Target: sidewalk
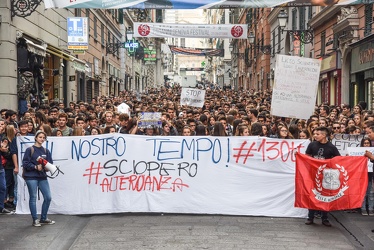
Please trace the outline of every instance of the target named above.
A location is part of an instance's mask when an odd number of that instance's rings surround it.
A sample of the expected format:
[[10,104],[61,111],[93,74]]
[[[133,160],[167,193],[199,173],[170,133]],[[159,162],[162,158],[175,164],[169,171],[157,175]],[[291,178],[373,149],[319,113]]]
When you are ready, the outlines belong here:
[[374,227],[374,216],[363,216],[357,213],[347,213],[338,211],[330,214],[331,227],[322,226],[320,220],[316,219],[314,225],[304,225],[305,219],[297,218],[282,218],[239,216],[208,215],[172,214],[138,214],[130,213],[74,216],[66,215],[50,215],[50,218],[56,221],[56,225],[44,225],[38,228],[32,227],[30,215],[6,215],[0,216],[0,250],[17,249],[59,250],[72,249],[76,250],[85,249],[96,249],[100,250],[109,249],[189,249],[277,249],[374,249],[374,235],[371,231]]
[[374,230],[374,216],[364,216],[359,213],[349,213],[341,211],[338,211],[330,213],[330,221],[332,221],[333,225],[339,227],[340,229],[356,248],[361,249],[374,249],[374,232],[371,231]]

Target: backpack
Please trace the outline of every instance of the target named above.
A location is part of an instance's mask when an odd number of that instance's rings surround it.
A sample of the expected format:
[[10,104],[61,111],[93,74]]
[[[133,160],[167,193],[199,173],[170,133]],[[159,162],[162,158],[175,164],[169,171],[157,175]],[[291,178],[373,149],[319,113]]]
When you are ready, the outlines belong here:
[[[31,159],[33,155],[35,151],[35,150],[33,146],[31,146],[30,153],[30,157]],[[22,178],[25,179],[24,176],[24,171],[25,173],[24,169],[22,172]],[[44,150],[45,154],[47,154],[47,152],[46,148],[42,147]]]

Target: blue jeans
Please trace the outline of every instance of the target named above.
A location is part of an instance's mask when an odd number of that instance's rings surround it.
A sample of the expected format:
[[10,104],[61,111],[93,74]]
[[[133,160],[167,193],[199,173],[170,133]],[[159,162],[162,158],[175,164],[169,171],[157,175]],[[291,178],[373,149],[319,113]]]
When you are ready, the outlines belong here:
[[361,210],[366,211],[367,207],[369,211],[373,211],[374,209],[374,198],[372,193],[371,192],[372,188],[373,174],[374,173],[370,172],[368,174],[368,186],[367,188],[365,197],[362,204]]
[[30,198],[29,201],[29,206],[32,218],[34,220],[38,219],[37,214],[36,203],[38,189],[37,191],[38,186],[43,196],[43,201],[40,220],[44,220],[47,219],[47,215],[50,204],[52,199],[50,190],[48,180],[26,180],[26,182],[28,189]]
[[18,180],[17,178],[18,174],[14,174],[13,172],[14,180],[14,199],[13,203],[16,207],[17,203],[17,202],[18,186]]
[[7,188],[6,193],[5,199],[14,200],[14,195],[15,197],[14,190],[15,189],[14,176],[13,169],[5,169],[6,187]]
[[0,209],[2,210],[4,207],[4,202],[6,194],[6,185],[5,174],[4,170],[0,170]]

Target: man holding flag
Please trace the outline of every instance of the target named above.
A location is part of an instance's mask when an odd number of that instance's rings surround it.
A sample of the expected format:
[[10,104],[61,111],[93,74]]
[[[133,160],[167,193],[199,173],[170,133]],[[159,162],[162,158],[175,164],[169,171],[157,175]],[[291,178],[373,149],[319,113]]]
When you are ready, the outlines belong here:
[[322,211],[322,224],[330,228],[331,226],[327,215],[328,211],[354,209],[360,207],[366,193],[367,181],[367,157],[363,156],[341,156],[338,150],[332,143],[328,141],[329,131],[327,127],[317,127],[313,132],[314,141],[309,144],[306,150],[306,155],[302,154],[297,154],[296,160],[295,197],[295,207],[309,208],[308,218],[304,224],[310,225],[314,223],[314,213],[319,210]]
[[[313,132],[314,141],[309,144],[306,150],[306,154],[314,158],[319,159],[330,159],[336,156],[340,156],[339,152],[335,145],[328,141],[329,131],[326,127],[317,127]],[[314,216],[317,210],[309,209],[308,218],[305,223],[307,225],[313,224]],[[322,224],[328,227],[332,227],[328,219],[327,211],[322,211]]]

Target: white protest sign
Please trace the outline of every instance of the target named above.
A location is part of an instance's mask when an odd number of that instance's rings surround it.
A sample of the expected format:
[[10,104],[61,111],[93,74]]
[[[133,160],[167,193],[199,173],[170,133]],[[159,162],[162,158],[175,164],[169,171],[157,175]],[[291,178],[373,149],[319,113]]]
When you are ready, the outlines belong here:
[[203,107],[205,98],[205,90],[190,88],[182,88],[181,95],[180,104],[183,105],[191,106],[196,107]]
[[[256,137],[181,137],[146,136],[117,134],[92,136],[48,137],[47,148],[51,151],[54,165],[58,165],[64,174],[49,180],[52,196],[50,213],[69,214],[85,214],[135,212],[156,212],[241,215],[288,217],[306,217],[307,209],[294,208],[295,176],[295,152],[304,152],[310,140],[285,140]],[[18,177],[18,193],[17,214],[29,214],[28,192],[20,173]],[[33,137],[17,137],[19,156],[23,158],[26,148],[33,144]],[[43,199],[37,201],[39,210]]]
[[138,114],[139,124],[138,122],[138,127],[143,128],[145,128],[149,126],[158,127],[162,127],[162,120],[161,122],[162,113],[160,112],[141,112]]
[[[363,156],[365,153],[365,151],[369,151],[374,154],[374,147],[348,147],[346,148],[348,156]],[[373,163],[368,160],[368,172],[373,172]]]
[[307,119],[313,114],[314,110],[319,79],[321,61],[316,59],[306,58],[293,56],[289,56],[277,54],[273,89],[271,110],[271,114],[276,116],[296,118]]
[[343,156],[347,154],[347,148],[350,147],[359,147],[360,145],[361,140],[363,139],[364,135],[360,135],[340,134],[335,134],[332,139],[332,144],[336,146],[341,155]]

